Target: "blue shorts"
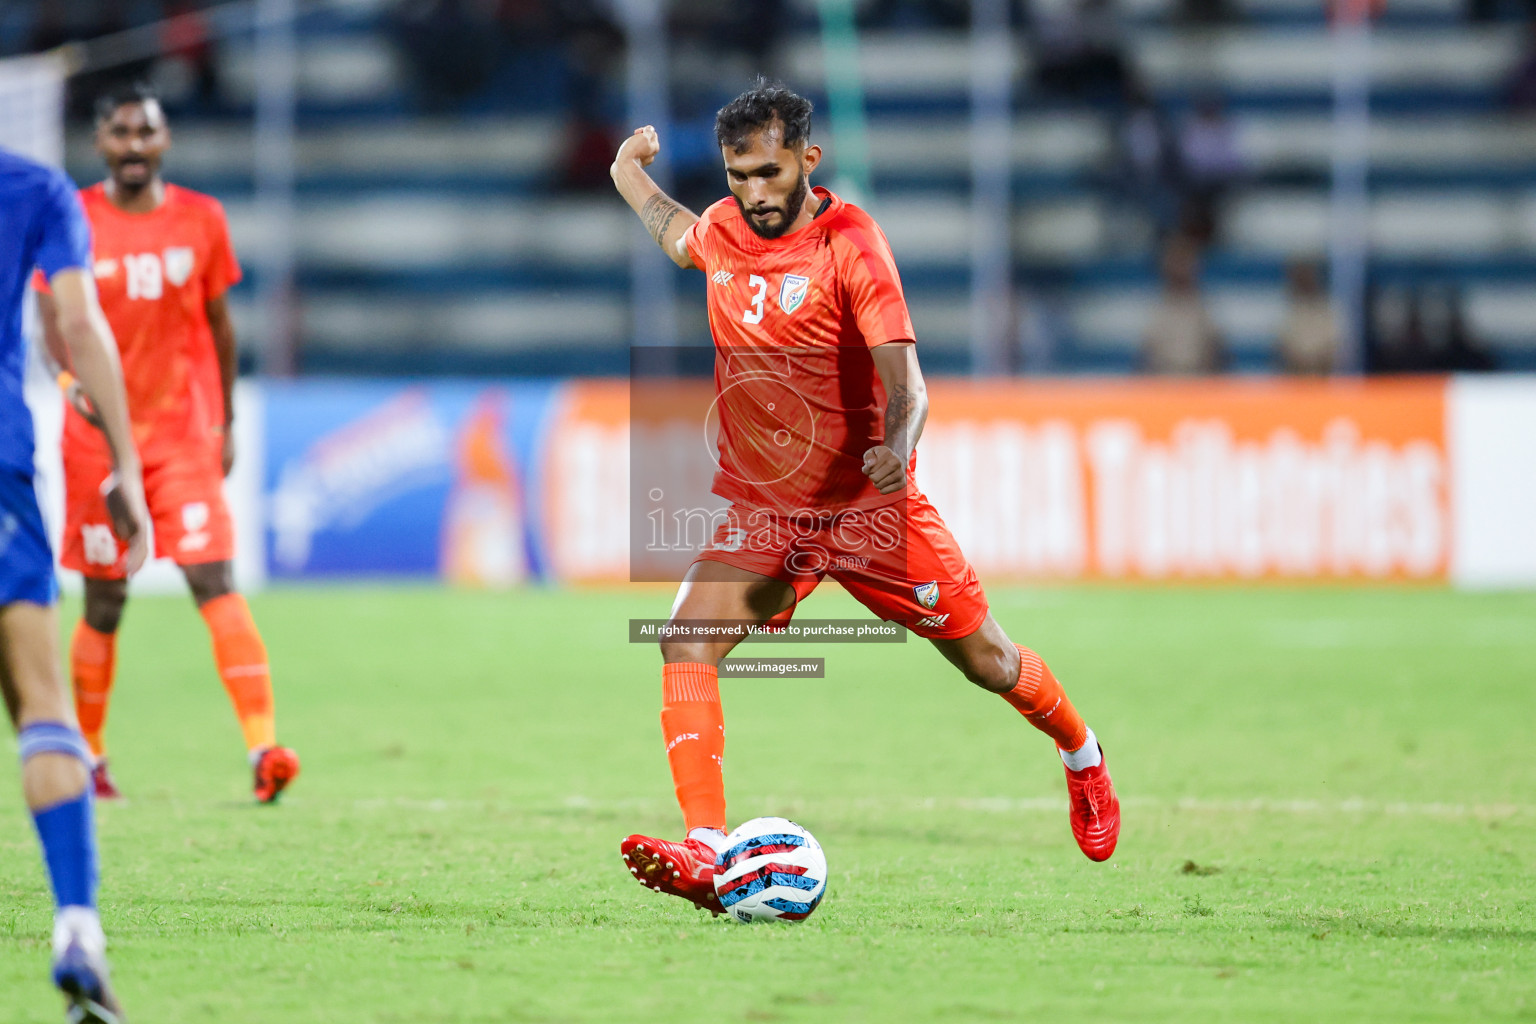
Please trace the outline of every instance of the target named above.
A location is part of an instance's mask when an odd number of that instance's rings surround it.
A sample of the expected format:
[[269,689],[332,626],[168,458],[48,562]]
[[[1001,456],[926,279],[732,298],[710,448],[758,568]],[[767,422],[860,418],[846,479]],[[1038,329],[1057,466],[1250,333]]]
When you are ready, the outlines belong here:
[[0,607],[23,601],[43,605],[53,604],[57,597],[57,584],[51,550],[37,500],[32,474],[11,468],[0,467]]

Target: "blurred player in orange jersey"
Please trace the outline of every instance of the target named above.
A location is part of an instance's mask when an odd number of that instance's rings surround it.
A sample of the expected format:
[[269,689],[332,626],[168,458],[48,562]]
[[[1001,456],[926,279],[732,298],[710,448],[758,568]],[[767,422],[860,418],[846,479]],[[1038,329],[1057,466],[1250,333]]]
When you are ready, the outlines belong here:
[[[135,440],[141,453],[157,556],[171,558],[180,566],[211,635],[217,669],[236,711],[249,753],[257,801],[271,803],[300,771],[296,753],[276,743],[268,653],[243,597],[233,589],[233,524],[221,489],[235,457],[232,431],[237,349],[225,292],[241,278],[222,207],[215,199],[162,181],[159,167],[171,140],[164,112],[148,87],[132,86],[103,96],[97,106],[96,145],[109,170],[108,179],[79,193],[94,233],[94,276],[121,355]],[[71,647],[72,680],[81,728],[96,758],[95,792],[106,799],[119,795],[109,774],[102,735],[115,668],[115,639],[127,596],[124,545],[114,537],[104,492],[112,470],[103,436],[91,423],[90,409],[61,376],[70,398],[63,435],[67,509],[61,563],[85,576],[85,608]],[[50,330],[49,351],[64,366],[62,343]],[[45,313],[51,312],[45,283],[38,282]]]
[[[665,195],[645,171],[661,149],[654,127],[641,127],[621,145],[610,171],[618,190],[675,264],[705,271],[709,320],[717,351],[718,469],[712,491],[731,502],[726,518],[685,575],[672,610],[672,621],[729,623],[716,637],[663,639],[663,731],[687,836],[681,843],[635,834],[620,843],[628,868],[642,883],[718,913],[723,909],[713,887],[716,857],[728,857],[723,774],[724,727],[717,666],[754,625],[784,623],[824,576],[832,576],[870,611],[927,639],[972,683],[998,694],[1055,743],[1065,767],[1071,831],[1083,853],[1097,862],[1112,856],[1120,830],[1120,809],[1099,743],[1038,654],[1013,643],[991,614],[979,580],[935,509],[914,483],[915,449],[926,419],[927,401],[912,325],[892,252],[871,215],[808,181],[823,155],[810,141],[811,102],[781,87],[761,83],[717,112],[716,133],[731,194],[696,216]],[[790,916],[808,914],[815,903],[780,907]]]

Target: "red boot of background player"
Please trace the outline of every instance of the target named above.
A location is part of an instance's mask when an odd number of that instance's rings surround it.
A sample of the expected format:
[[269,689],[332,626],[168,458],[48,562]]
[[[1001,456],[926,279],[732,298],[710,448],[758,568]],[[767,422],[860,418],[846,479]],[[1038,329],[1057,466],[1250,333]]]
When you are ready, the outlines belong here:
[[121,800],[121,795],[109,773],[106,759],[104,758],[96,762],[92,770],[91,777],[95,797],[99,800]]
[[631,835],[621,843],[621,853],[631,873],[648,888],[684,898],[718,917],[722,910],[714,889],[715,851],[699,840],[687,840],[681,844],[640,835]]
[[300,772],[299,756],[290,748],[273,746],[262,751],[255,764],[253,789],[256,800],[261,803],[274,803],[280,794]]
[[1120,829],[1120,807],[1101,747],[1101,759],[1098,765],[1079,771],[1066,769],[1072,833],[1082,851],[1090,860],[1105,861],[1114,853]]

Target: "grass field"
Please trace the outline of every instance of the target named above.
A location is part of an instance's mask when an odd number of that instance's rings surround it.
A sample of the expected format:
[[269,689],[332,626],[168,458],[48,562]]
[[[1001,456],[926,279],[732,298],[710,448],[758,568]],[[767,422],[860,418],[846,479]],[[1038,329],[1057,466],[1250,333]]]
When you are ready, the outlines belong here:
[[[1230,1020],[1536,1020],[1536,596],[1376,590],[995,590],[994,611],[1012,634],[1045,654],[1105,743],[1124,804],[1125,828],[1113,861],[1092,865],[1077,852],[1066,825],[1061,770],[1047,743],[1002,702],[962,683],[925,644],[817,647],[828,659],[827,680],[725,682],[728,793],[733,819],[782,812],[816,831],[834,872],[824,906],[802,927],[739,927],[637,886],[619,863],[617,841],[630,831],[679,831],[657,720],[660,678],[655,651],[626,643],[625,619],[665,613],[664,592],[487,594],[357,588],[272,591],[253,600],[278,672],[280,735],[303,753],[306,772],[279,808],[252,807],[237,729],[214,677],[201,622],[184,599],[138,599],[127,613],[111,732],[115,771],[130,800],[102,809],[103,906],[122,995],[137,1023],[242,1022]],[[50,906],[9,756],[0,765],[0,1021],[61,1020],[45,978]],[[805,615],[855,614],[840,593],[808,603]]]

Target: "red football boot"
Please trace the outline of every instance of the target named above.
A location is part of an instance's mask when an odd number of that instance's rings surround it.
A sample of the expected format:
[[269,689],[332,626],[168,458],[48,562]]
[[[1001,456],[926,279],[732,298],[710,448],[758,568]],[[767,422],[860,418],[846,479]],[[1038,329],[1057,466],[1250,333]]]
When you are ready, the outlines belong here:
[[106,759],[104,758],[96,762],[92,770],[91,777],[95,797],[99,800],[120,800],[122,796],[110,775]]
[[1114,852],[1120,830],[1120,807],[1101,747],[1101,762],[1096,766],[1080,771],[1066,769],[1071,827],[1074,837],[1083,853],[1093,861],[1106,861]]
[[259,803],[275,803],[280,794],[300,772],[299,756],[292,749],[278,746],[263,750],[256,762],[254,770],[254,796]]
[[723,913],[714,889],[715,851],[702,841],[692,839],[677,843],[641,835],[631,835],[621,843],[621,853],[631,873],[648,888],[684,898],[717,916]]

